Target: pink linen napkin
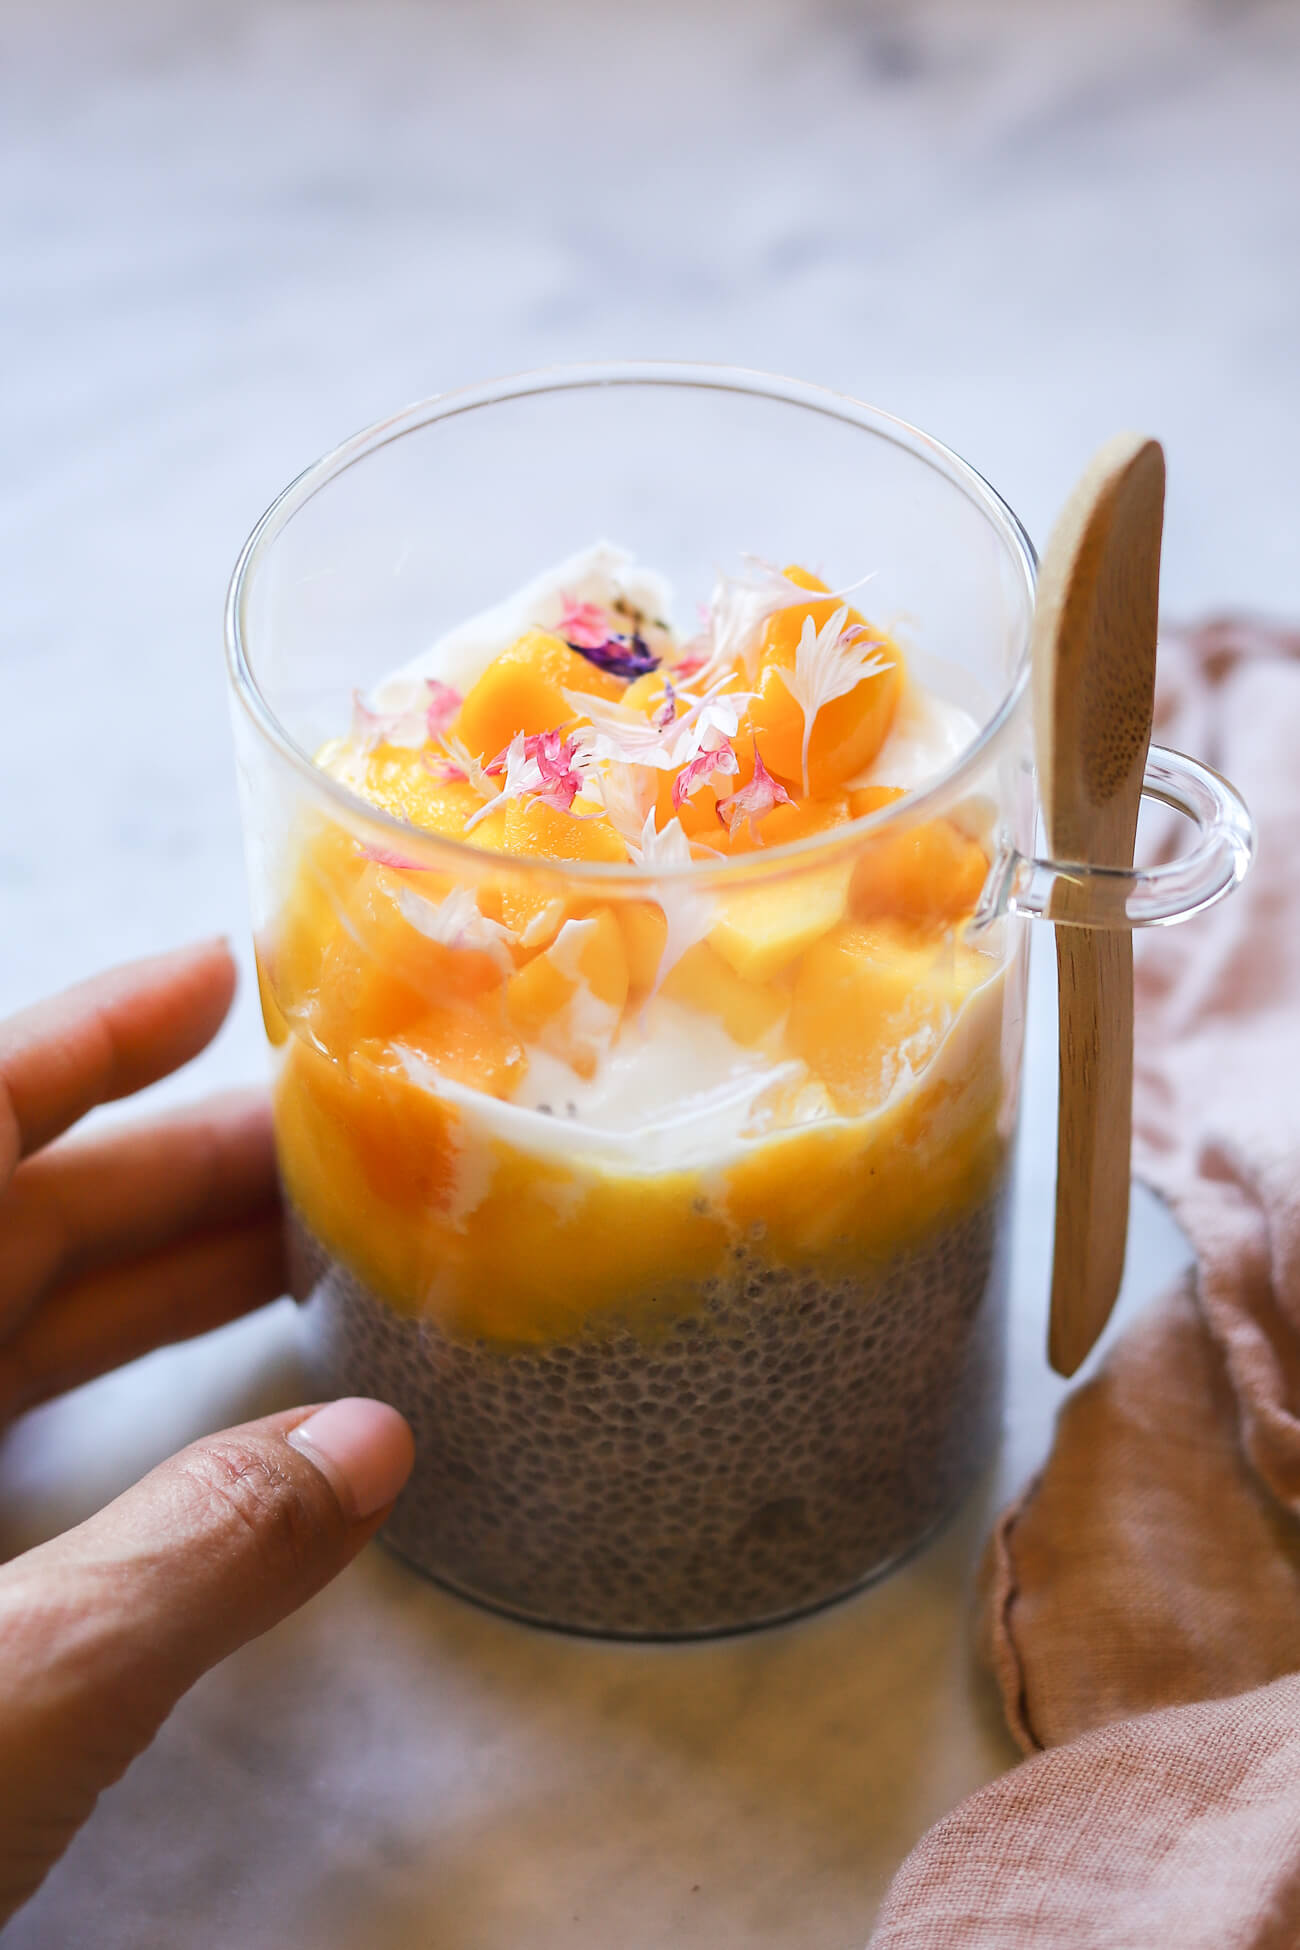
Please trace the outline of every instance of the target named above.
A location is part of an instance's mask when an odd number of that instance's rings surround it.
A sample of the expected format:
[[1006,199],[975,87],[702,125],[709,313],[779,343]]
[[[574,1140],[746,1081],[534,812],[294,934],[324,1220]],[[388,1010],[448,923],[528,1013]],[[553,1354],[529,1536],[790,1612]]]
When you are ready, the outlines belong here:
[[1075,1949],[1177,1943],[1181,1950],[1248,1950],[1300,1945],[1300,1230],[1300,911],[1290,865],[1300,822],[1300,635],[1248,621],[1221,621],[1162,639],[1157,738],[1203,757],[1243,785],[1260,827],[1259,857],[1242,890],[1210,916],[1142,939],[1136,969],[1135,1168],[1171,1205],[1195,1249],[1196,1273],[1119,1339],[1094,1378],[1067,1399],[1047,1465],[999,1521],[989,1554],[984,1635],[1010,1728],[1027,1754],[1052,1749],[978,1793],[926,1837],[898,1873],[872,1939],[872,1950],[1015,1950],[1032,1943]]

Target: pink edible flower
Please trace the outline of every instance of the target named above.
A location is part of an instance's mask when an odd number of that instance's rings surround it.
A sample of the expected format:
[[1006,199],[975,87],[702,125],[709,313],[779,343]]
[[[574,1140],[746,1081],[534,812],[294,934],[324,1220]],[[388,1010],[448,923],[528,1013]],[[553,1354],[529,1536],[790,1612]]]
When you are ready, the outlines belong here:
[[543,778],[548,781],[564,778],[575,772],[579,761],[579,752],[575,736],[555,728],[526,739],[526,752],[536,760]]
[[577,601],[565,595],[561,595],[562,611],[557,633],[576,649],[601,649],[611,635],[607,614],[600,605],[590,602]]
[[660,660],[638,632],[628,633],[612,628],[610,612],[595,603],[577,601],[562,594],[562,613],[555,630],[569,647],[601,670],[631,680],[658,667]]
[[375,712],[366,705],[359,690],[354,690],[350,738],[366,753],[385,741],[387,727],[390,721],[389,714]]
[[527,794],[547,805],[568,813],[585,780],[586,758],[574,735],[556,729],[537,734],[517,733],[508,747],[483,769],[489,776],[505,776],[501,790],[478,810],[466,824],[467,833],[498,806]]
[[440,754],[425,754],[422,762],[432,776],[442,781],[450,783],[468,783],[469,773],[463,764],[451,757]]
[[718,744],[705,746],[681,768],[674,781],[672,797],[675,810],[679,812],[683,804],[701,786],[717,773],[733,774],[738,771],[738,762],[730,740],[724,739]]
[[750,782],[717,803],[718,817],[734,838],[747,820],[755,844],[762,844],[757,823],[777,805],[795,803],[790,792],[767,771],[755,744],[753,777]]
[[663,730],[673,723],[676,712],[676,693],[672,680],[665,678],[665,695],[662,703],[653,716],[652,723],[656,729]]
[[437,740],[449,727],[456,715],[462,702],[461,694],[452,687],[436,679],[426,679],[428,698],[426,710],[426,723],[427,735],[430,740]]
[[711,605],[701,602],[698,606],[699,627],[693,637],[681,645],[680,652],[674,662],[674,674],[681,680],[686,680],[696,674],[712,661],[713,652],[712,635],[713,623]]
[[352,740],[365,753],[385,744],[399,748],[416,749],[427,742],[438,739],[456,715],[462,701],[459,692],[435,679],[426,679],[420,688],[412,692],[410,701],[397,709],[376,710],[367,705],[359,692],[353,694]]
[[692,651],[678,659],[675,665],[676,674],[681,680],[689,679],[703,669],[711,660],[709,651],[705,648],[698,651]]
[[[557,728],[545,732],[525,736],[524,755],[536,765],[540,783],[530,789],[536,798],[563,811],[568,811],[583,782],[583,755],[574,734],[565,735]],[[506,754],[502,755],[485,769],[491,774],[503,768]]]
[[483,798],[494,798],[494,789],[485,769],[477,758],[468,749],[462,740],[450,733],[443,733],[438,740],[440,750],[436,753],[425,752],[421,756],[422,765],[432,776],[445,782],[470,784]]
[[[574,769],[580,756],[575,734],[565,734],[558,728],[541,733],[524,735],[523,751],[525,759],[535,762],[541,778],[548,783],[568,776]],[[483,768],[489,776],[499,776],[507,771],[510,753],[515,748],[514,741]]]
[[384,849],[363,844],[360,850],[363,857],[374,863],[387,868],[402,871],[423,871],[423,863],[411,860],[397,853]]
[[662,711],[651,718],[618,703],[602,707],[585,694],[565,690],[566,701],[590,722],[591,730],[581,734],[592,759],[649,766],[662,771],[676,771],[706,750],[717,750],[724,740],[734,739],[754,693],[727,690],[735,680],[731,672],[725,672],[699,696],[673,689],[674,709],[683,706],[679,714],[663,722]]
[[[543,803],[567,813],[571,811],[573,801],[580,791],[584,781],[580,755],[571,738],[562,742],[558,754],[538,754],[537,762],[542,781],[533,791],[533,796]],[[547,733],[542,737],[558,739],[559,733]]]

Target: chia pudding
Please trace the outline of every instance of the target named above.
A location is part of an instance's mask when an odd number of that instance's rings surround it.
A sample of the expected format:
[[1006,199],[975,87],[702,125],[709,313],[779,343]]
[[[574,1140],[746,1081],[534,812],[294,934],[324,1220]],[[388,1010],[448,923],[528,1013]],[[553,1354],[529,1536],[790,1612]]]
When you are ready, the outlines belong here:
[[290,1224],[296,1293],[307,1299],[308,1347],[324,1392],[341,1384],[400,1407],[415,1433],[417,1465],[383,1535],[416,1566],[466,1594],[526,1618],[613,1636],[685,1636],[760,1624],[808,1609],[855,1588],[913,1548],[959,1501],[995,1444],[1001,1410],[1007,1202],[1004,1190],[912,1250],[837,1282],[772,1266],[743,1248],[700,1293],[700,1305],[651,1341],[622,1324],[535,1350],[455,1340],[430,1319],[403,1318],[330,1257],[295,1214]]
[[989,870],[989,794],[907,820],[893,809],[965,749],[975,720],[921,680],[895,641],[802,569],[768,569],[716,589],[701,636],[676,635],[664,585],[603,543],[562,565],[357,700],[351,730],[317,753],[319,770],[403,826],[363,837],[343,817],[314,817],[291,836],[284,879],[257,945],[263,1011],[278,1061],[273,1103],[294,1264],[320,1394],[370,1392],[399,1406],[415,1430],[416,1469],[385,1530],[396,1550],[444,1583],[522,1617],[594,1633],[677,1636],[740,1628],[804,1611],[854,1587],[912,1549],[953,1506],[991,1451],[1000,1416],[1008,1178],[1024,964],[998,932],[969,926]]

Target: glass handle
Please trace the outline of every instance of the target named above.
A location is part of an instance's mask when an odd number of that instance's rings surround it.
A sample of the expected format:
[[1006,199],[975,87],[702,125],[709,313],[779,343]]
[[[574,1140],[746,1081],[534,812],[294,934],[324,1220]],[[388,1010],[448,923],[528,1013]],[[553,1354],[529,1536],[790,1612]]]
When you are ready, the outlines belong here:
[[1007,913],[1043,919],[1062,925],[1124,929],[1177,923],[1203,911],[1231,892],[1247,872],[1255,851],[1255,829],[1249,810],[1232,784],[1212,769],[1183,754],[1152,745],[1147,756],[1142,792],[1190,818],[1197,830],[1195,845],[1176,859],[1148,869],[1120,869],[1030,858],[1007,846],[997,853],[973,920],[976,930]]

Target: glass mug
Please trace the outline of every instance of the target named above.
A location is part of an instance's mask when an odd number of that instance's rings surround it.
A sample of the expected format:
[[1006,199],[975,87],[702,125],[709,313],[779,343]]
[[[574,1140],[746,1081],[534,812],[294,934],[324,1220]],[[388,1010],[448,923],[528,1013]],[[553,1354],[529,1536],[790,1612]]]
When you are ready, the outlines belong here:
[[[319,1394],[374,1393],[398,1405],[415,1429],[417,1464],[385,1532],[402,1555],[455,1590],[534,1621],[614,1635],[692,1635],[778,1620],[845,1593],[906,1555],[952,1510],[988,1458],[1000,1428],[1012,1169],[1022,1051],[1029,914],[1124,927],[1180,919],[1230,890],[1250,858],[1250,819],[1230,786],[1189,758],[1152,748],[1146,788],[1197,825],[1191,851],[1150,873],[1102,871],[1034,859],[1036,808],[1028,685],[1035,554],[1016,517],[984,481],[940,443],[876,410],[802,384],[726,369],[641,365],[552,370],[432,399],[356,437],[300,476],[266,513],[240,555],[227,604],[228,655],[255,933],[295,1281]],[[896,636],[914,673],[975,717],[979,734],[946,772],[848,825],[732,858],[629,864],[506,856],[402,822],[353,794],[311,757],[347,729],[352,697],[576,547],[607,534],[693,593],[743,553],[826,565],[840,584],[871,571],[870,616]],[[782,1064],[739,1114],[725,1091],[693,1091],[689,1049],[664,1046],[662,1100],[629,1122],[626,1105],[512,1104],[521,1038],[503,1008],[502,940],[520,941],[549,914],[592,919],[591,994],[608,979],[628,1010],[650,995],[666,931],[726,929],[735,953],[681,959],[678,1001],[713,1014],[743,1046],[780,1017],[802,1084]],[[900,861],[946,858],[978,847],[974,919],[908,933],[887,912]],[[849,914],[867,954],[836,953]],[[565,1061],[584,1068],[581,1029]]]

